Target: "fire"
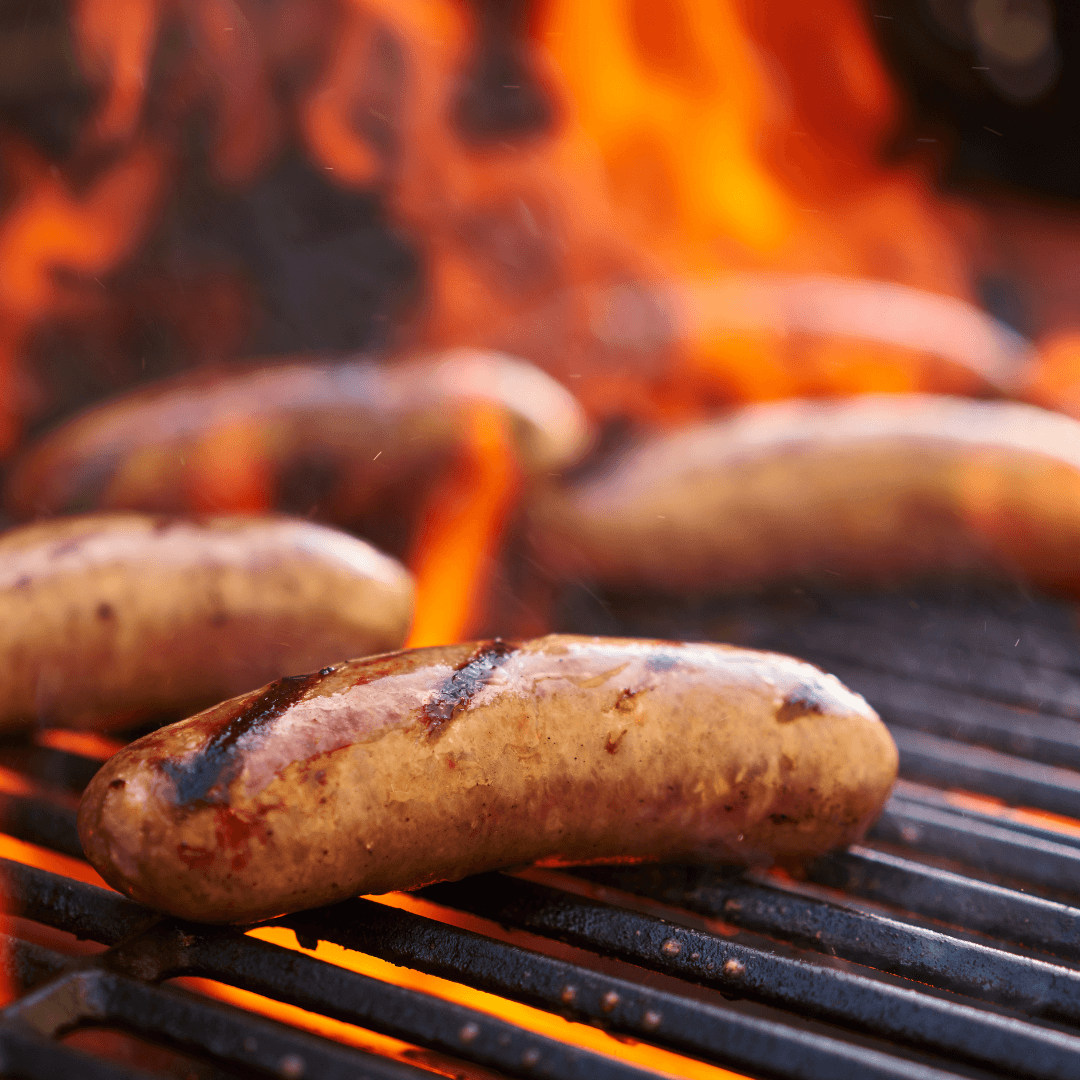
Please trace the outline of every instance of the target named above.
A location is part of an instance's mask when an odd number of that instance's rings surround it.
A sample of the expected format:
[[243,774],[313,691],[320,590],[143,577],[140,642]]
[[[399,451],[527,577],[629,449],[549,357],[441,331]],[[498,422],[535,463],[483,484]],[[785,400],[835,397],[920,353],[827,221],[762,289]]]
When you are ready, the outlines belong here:
[[971,810],[1027,825],[1080,838],[1080,820],[1063,815],[1027,807],[1013,807],[1006,804],[1004,800],[983,794],[967,792],[957,789],[951,789],[945,793],[947,802],[961,810]]
[[[497,137],[470,132],[455,119],[483,29],[473,8],[459,0],[338,0],[267,5],[241,0],[76,0],[72,7],[76,52],[97,98],[71,159],[60,168],[10,133],[0,136],[9,199],[0,222],[0,452],[15,447],[26,410],[17,386],[31,337],[50,318],[106,311],[114,301],[103,282],[145,245],[187,162],[178,135],[197,113],[210,117],[205,183],[225,192],[252,183],[292,138],[333,184],[349,190],[377,190],[396,226],[421,249],[425,266],[425,301],[395,339],[404,346],[486,346],[521,355],[565,380],[595,418],[671,426],[736,401],[854,391],[979,390],[979,378],[941,363],[916,343],[855,341],[841,333],[791,332],[781,325],[717,325],[707,287],[739,275],[774,273],[882,280],[975,303],[965,232],[978,215],[935,193],[933,153],[886,165],[880,153],[902,110],[855,0],[589,0],[536,0],[519,35],[528,75],[550,103],[551,121]],[[419,585],[411,646],[467,639],[481,624],[496,559],[523,484],[503,417],[476,407],[442,485],[431,495],[409,558]],[[676,1075],[720,1080],[735,1074],[650,1047],[625,1045],[585,1025],[322,943],[318,958],[460,1002],[548,1034]],[[273,485],[257,426],[241,418],[185,461],[192,510],[260,512],[272,506]],[[203,979],[186,983],[283,1021],[393,1056],[406,1056],[406,1045]],[[1043,403],[1080,412],[1080,346],[1074,335],[1052,340],[1028,392]],[[0,855],[104,886],[87,864],[0,835]],[[179,21],[190,36],[190,55],[172,60],[161,101],[147,102],[161,28]],[[119,744],[88,734],[45,732],[40,743],[103,759]],[[25,780],[0,769],[0,791],[27,793]],[[291,932],[267,928],[256,936],[298,950]],[[204,307],[195,303],[186,341],[197,341]],[[1037,814],[1038,823],[1073,830],[1077,825]],[[1016,820],[1037,820],[1031,811],[1009,810]]]
[[[225,193],[254,183],[291,139],[334,185],[353,191],[378,191],[395,225],[420,249],[425,267],[424,300],[395,336],[402,346],[476,345],[518,354],[565,380],[593,416],[669,427],[738,401],[870,391],[981,391],[986,382],[908,339],[860,341],[834,327],[815,330],[716,319],[716,286],[756,273],[878,280],[974,302],[969,235],[985,225],[933,190],[933,154],[886,164],[881,151],[903,112],[856,0],[759,5],[739,0],[534,0],[519,27],[458,0],[336,0],[317,8],[296,0],[272,6],[221,0],[77,0],[72,25],[79,62],[98,96],[69,162],[60,169],[10,136],[2,146],[17,198],[0,220],[0,372],[8,380],[0,444],[12,447],[19,429],[18,365],[35,330],[51,318],[120,305],[100,283],[144,246],[181,180],[202,167],[209,190]],[[520,485],[473,422],[466,431],[446,489],[427,506],[409,559],[421,576],[415,643],[465,638],[482,626],[485,579]],[[242,417],[186,460],[191,510],[258,512],[272,508],[275,492],[256,423]],[[483,43],[494,32],[518,59],[524,82],[492,87],[492,92],[543,97],[540,119],[497,137],[462,121],[462,101]],[[206,303],[172,304],[193,352],[209,357]],[[219,320],[243,325],[243,291],[224,277],[207,291]],[[1068,398],[1073,379],[1057,352],[1049,376],[1032,382],[1031,393],[1055,404]],[[205,163],[194,162],[177,135],[201,109],[209,119]],[[182,23],[189,45],[154,67],[165,28]]]
[[465,443],[447,475],[430,498],[410,564],[417,583],[416,613],[407,646],[416,648],[466,639],[482,618],[485,588],[490,585],[492,564],[520,483],[520,471],[516,464],[506,421],[493,408],[476,405],[470,410]]
[[196,444],[185,462],[189,505],[198,513],[265,513],[271,510],[273,477],[262,431],[256,423],[239,416],[236,421]]
[[[19,435],[18,395],[13,392],[17,361],[31,331],[46,316],[68,306],[93,308],[95,299],[86,295],[91,286],[101,293],[99,275],[107,272],[119,257],[129,252],[141,235],[141,226],[157,201],[164,167],[162,151],[148,143],[142,144],[77,196],[56,169],[31,149],[12,138],[0,143],[9,184],[20,193],[0,222],[0,374],[4,412],[0,416],[0,450],[10,449]],[[60,274],[68,275],[61,285]]]
[[106,760],[123,747],[124,741],[95,732],[58,729],[41,729],[36,734],[35,741],[40,745],[102,761]]

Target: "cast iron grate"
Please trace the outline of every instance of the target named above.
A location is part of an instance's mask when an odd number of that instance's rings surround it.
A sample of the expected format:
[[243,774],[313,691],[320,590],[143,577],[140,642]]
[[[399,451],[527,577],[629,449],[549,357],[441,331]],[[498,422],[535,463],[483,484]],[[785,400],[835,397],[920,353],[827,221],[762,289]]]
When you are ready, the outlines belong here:
[[[800,596],[699,608],[693,612],[607,606],[601,630],[737,640],[799,653],[834,670],[877,705],[896,733],[904,778],[868,843],[816,863],[805,880],[677,867],[638,867],[491,875],[422,890],[447,922],[362,899],[275,920],[310,950],[323,940],[753,1076],[813,1078],[1080,1077],[1080,829],[954,797],[952,787],[1059,815],[1080,816],[1080,636],[1066,605],[1001,596]],[[161,1076],[88,1053],[65,1034],[92,1025],[134,1033],[143,1041],[181,1052],[197,1079],[240,1076],[408,1078],[444,1074],[626,1079],[656,1075],[647,1068],[543,1035],[440,997],[392,984],[228,928],[207,928],[162,918],[109,891],[20,863],[3,861],[0,876],[7,913],[109,947],[77,959],[16,936],[2,942],[7,976],[23,993],[0,1014],[0,1075],[19,1078]],[[78,858],[71,797],[93,773],[94,762],[47,747],[11,742],[2,763],[38,782],[45,794],[0,796],[0,831]],[[194,974],[404,1041],[419,1049],[411,1061],[340,1044],[167,983]],[[488,934],[456,925],[463,912]]]

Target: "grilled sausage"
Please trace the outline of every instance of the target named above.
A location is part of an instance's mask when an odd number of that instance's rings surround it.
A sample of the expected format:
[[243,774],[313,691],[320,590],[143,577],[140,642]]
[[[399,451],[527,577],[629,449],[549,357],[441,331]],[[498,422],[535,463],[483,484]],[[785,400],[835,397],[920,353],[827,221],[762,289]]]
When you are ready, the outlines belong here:
[[655,438],[593,469],[590,475],[544,490],[530,507],[531,537],[541,559],[556,577],[588,579],[612,587],[650,588],[675,593],[751,587],[814,576],[860,584],[955,572],[1009,576],[1077,596],[1080,584],[1080,421],[1027,405],[922,395],[881,395],[831,402],[787,402],[746,408],[723,420]]
[[553,635],[520,645],[497,641],[411,650],[353,662],[275,683],[147,736],[112,757],[82,797],[78,827],[87,856],[107,882],[151,907],[197,921],[242,923],[363,893],[381,893],[522,863],[564,864],[653,860],[755,864],[805,859],[858,839],[880,811],[896,776],[897,754],[887,730],[867,704],[830,675],[793,658],[725,646]]
[[412,618],[413,583],[403,567],[361,541],[322,526],[287,518],[216,518],[182,521],[119,513],[63,519],[17,528],[0,537],[0,729],[31,722],[108,729],[160,712],[177,716],[252,688],[286,671],[401,646]]
[[464,349],[394,366],[359,360],[339,363],[279,363],[226,372],[191,372],[88,410],[43,438],[14,466],[7,485],[7,507],[18,519],[109,508],[169,513],[231,509],[213,501],[221,483],[206,484],[199,463],[212,473],[241,445],[259,477],[265,477],[270,505],[336,523],[354,522],[375,499],[409,481],[413,486],[435,472],[461,438],[466,411],[479,404],[496,410],[509,420],[525,471],[560,470],[584,452],[590,436],[584,414],[570,393],[536,367],[506,356]]

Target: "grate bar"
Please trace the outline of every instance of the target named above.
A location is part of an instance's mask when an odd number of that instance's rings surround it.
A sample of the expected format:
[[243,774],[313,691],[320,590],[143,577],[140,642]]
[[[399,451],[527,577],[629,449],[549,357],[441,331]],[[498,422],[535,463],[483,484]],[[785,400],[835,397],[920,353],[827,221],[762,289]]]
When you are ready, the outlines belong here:
[[1025,664],[1080,676],[1080,662],[1077,658],[1080,636],[1071,604],[1022,597],[1022,610],[1005,616],[995,609],[1002,598],[970,595],[943,602],[942,597],[926,597],[916,600],[909,597],[889,598],[877,593],[871,596],[852,594],[818,598],[822,608],[814,617],[815,623],[851,625],[861,632],[864,628],[886,629],[899,637],[929,642],[937,649],[949,649],[960,662],[968,652],[977,652]]
[[1080,960],[1080,908],[1076,908],[864,847],[857,846],[818,861],[809,870],[810,881],[971,930],[1074,961]]
[[0,754],[6,767],[33,777],[36,782],[51,785],[77,795],[81,793],[102,765],[102,761],[70,752],[33,744],[24,734],[10,734],[0,737]]
[[0,932],[0,976],[10,985],[24,990],[58,974],[68,965],[69,959],[54,951]]
[[1074,1075],[1080,1049],[1080,1038],[916,989],[786,955],[770,942],[757,945],[673,925],[652,917],[502,875],[488,875],[464,882],[427,887],[421,894],[435,902],[681,978],[826,1021],[848,1025],[934,1052],[963,1056],[974,1062],[1023,1076],[1060,1077]]
[[1038,1016],[1080,1025],[1080,971],[1033,959],[963,939],[918,924],[810,898],[777,886],[757,884],[704,871],[666,869],[662,876],[650,870],[604,868],[577,872],[579,876],[652,898],[759,933],[971,997],[998,1003]]
[[893,796],[869,835],[871,839],[902,845],[933,855],[956,860],[984,872],[1029,882],[1035,885],[1080,895],[1080,850],[1065,838],[1047,831],[1047,837],[1037,835],[1037,831],[979,819],[977,815],[959,812]]
[[202,975],[314,1011],[518,1075],[524,1068],[530,1076],[545,1075],[620,1080],[632,1080],[651,1075],[632,1066],[531,1033],[481,1013],[410,990],[394,986],[249,937],[234,930],[162,922],[151,912],[104,889],[3,860],[0,869],[11,909],[43,923],[109,944],[124,941],[112,954],[112,964],[128,964],[144,978],[164,979],[180,975]]
[[102,1060],[91,1055],[23,1030],[13,1024],[0,1022],[0,1074],[7,1080],[54,1080],[61,1077],[77,1077],[81,1080],[160,1080],[160,1076]]
[[84,855],[76,827],[76,814],[74,810],[60,806],[49,800],[32,796],[14,795],[0,792],[0,831],[24,841],[35,843],[75,858],[83,859]]
[[161,918],[156,913],[109,890],[6,859],[0,859],[0,891],[7,913],[24,917],[73,934],[79,938],[111,945],[149,927]]
[[896,676],[849,664],[829,662],[826,666],[850,687],[863,695],[888,722],[934,735],[982,745],[1006,754],[1012,754],[1053,766],[1080,769],[1080,723],[1074,720],[1044,715],[1022,708],[993,701],[973,698],[968,694],[917,683],[909,677]]
[[890,724],[890,730],[899,751],[901,775],[908,779],[992,795],[1014,805],[1027,806],[1075,818],[1080,816],[1080,772],[1025,760]]
[[[315,1012],[517,1076],[564,1078],[568,1080],[639,1080],[655,1075],[648,1070],[531,1032],[484,1013],[416,991],[394,985],[243,934],[231,928],[212,928],[169,921],[112,949],[110,963],[120,972],[129,964],[134,974],[159,980],[180,975],[197,975],[214,979]],[[150,963],[158,965],[151,977]]]
[[953,641],[936,641],[926,632],[906,638],[897,634],[894,628],[840,622],[827,619],[785,627],[782,633],[784,649],[832,666],[836,661],[852,663],[859,667],[887,671],[898,676],[918,679],[920,684],[963,693],[969,696],[1025,707],[1035,706],[1041,711],[1068,718],[1080,718],[1080,680],[1073,672],[1059,670],[1036,661],[1030,662],[999,652],[995,656]]
[[209,1055],[228,1065],[262,1069],[277,1075],[319,1077],[328,1080],[420,1080],[431,1075],[411,1065],[354,1048],[348,1048],[176,987],[156,987],[94,968],[70,974],[27,996],[4,1012],[44,1036],[54,1036],[60,1031],[88,1021],[114,1024],[187,1050]]
[[940,789],[900,779],[893,792],[893,800],[908,804],[913,803],[954,813],[966,819],[1003,827],[1024,835],[1064,845],[1080,851],[1080,833],[1049,828],[1031,822],[1001,815],[992,811],[985,811],[968,804],[959,804]]
[[824,1076],[841,1080],[886,1077],[918,1078],[942,1075],[939,1070],[811,1030],[713,1005],[590,970],[460,928],[369,901],[359,900],[287,917],[282,923],[293,928],[301,941],[325,940],[438,976],[451,979],[612,1030],[734,1067],[797,1080],[812,1080]]

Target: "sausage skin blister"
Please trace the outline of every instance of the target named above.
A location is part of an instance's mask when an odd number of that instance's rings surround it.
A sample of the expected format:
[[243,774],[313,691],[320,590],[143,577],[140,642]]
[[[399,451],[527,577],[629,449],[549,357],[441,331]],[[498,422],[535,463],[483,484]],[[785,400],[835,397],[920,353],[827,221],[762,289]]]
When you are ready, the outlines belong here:
[[0,729],[35,723],[104,729],[122,727],[155,713],[177,716],[258,686],[284,671],[321,665],[344,657],[381,652],[402,645],[411,624],[414,588],[410,577],[401,565],[360,540],[322,526],[284,517],[175,520],[136,514],[101,514],[55,520],[18,528],[0,536]]
[[78,826],[87,857],[109,883],[138,901],[186,919],[241,924],[366,893],[381,893],[528,862],[550,865],[650,860],[754,865],[801,861],[858,840],[882,809],[896,776],[897,754],[887,730],[864,700],[812,665],[788,657],[727,646],[554,635],[519,644],[497,641],[411,650],[345,663],[317,674],[284,679],[129,744],[105,765],[83,795]]
[[588,476],[538,492],[530,511],[530,535],[540,559],[555,577],[584,579],[612,587],[695,594],[704,589],[744,589],[825,575],[823,581],[864,585],[951,573],[1013,577],[1074,595],[1080,594],[1080,421],[1028,405],[923,395],[873,395],[834,402],[786,402],[748,407],[718,421],[659,436],[592,469]]

